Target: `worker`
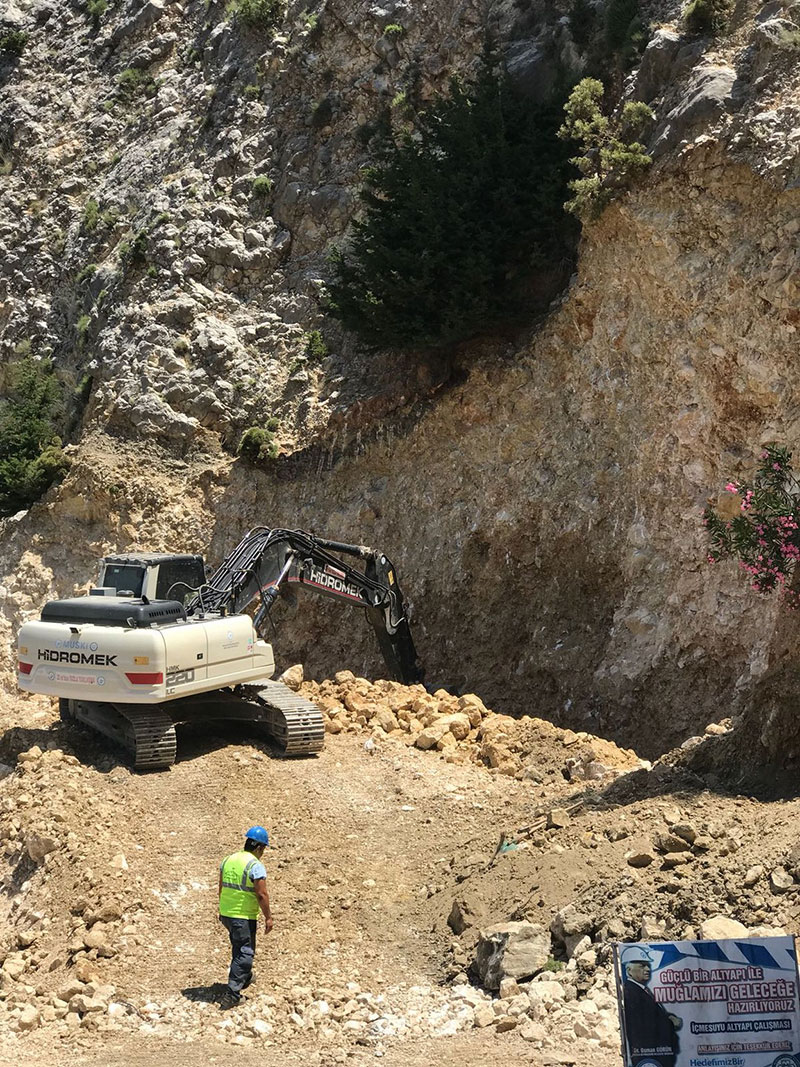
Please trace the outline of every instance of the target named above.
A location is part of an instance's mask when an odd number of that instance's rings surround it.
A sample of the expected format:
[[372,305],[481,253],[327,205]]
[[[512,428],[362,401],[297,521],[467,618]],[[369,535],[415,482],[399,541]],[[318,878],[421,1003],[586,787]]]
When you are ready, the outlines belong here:
[[229,934],[232,952],[228,983],[220,1004],[222,1011],[241,1003],[243,990],[253,982],[253,964],[256,942],[257,919],[260,909],[264,917],[266,934],[272,931],[273,925],[269,897],[266,887],[266,870],[260,859],[269,844],[267,829],[257,825],[247,830],[243,849],[225,858],[220,866],[219,879],[219,917]]

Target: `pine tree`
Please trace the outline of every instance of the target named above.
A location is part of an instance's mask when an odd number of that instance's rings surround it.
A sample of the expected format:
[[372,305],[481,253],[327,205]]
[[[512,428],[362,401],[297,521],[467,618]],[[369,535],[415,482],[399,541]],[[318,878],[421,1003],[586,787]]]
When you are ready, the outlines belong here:
[[8,515],[27,507],[42,495],[46,490],[68,467],[68,462],[61,449],[61,441],[55,434],[54,418],[61,408],[61,388],[50,367],[28,356],[9,369],[10,384],[5,406],[0,415],[0,515]]
[[434,102],[418,119],[415,129],[384,141],[374,166],[367,172],[363,191],[364,215],[355,222],[348,247],[333,254],[334,276],[329,288],[331,311],[368,343],[381,346],[409,344],[437,345],[467,338],[515,314],[539,311],[538,306],[525,306],[524,283],[534,270],[570,256],[572,229],[562,210],[567,174],[566,152],[557,139],[559,112],[554,104],[536,106],[517,97],[505,75],[496,75],[488,58],[474,83],[452,82],[449,95]]

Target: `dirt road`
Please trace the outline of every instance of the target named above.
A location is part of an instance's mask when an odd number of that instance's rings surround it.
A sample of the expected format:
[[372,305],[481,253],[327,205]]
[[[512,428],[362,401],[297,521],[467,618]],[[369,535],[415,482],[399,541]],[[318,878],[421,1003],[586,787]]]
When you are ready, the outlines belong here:
[[[619,1061],[609,943],[615,939],[693,937],[703,919],[722,913],[751,927],[799,928],[794,876],[797,805],[715,794],[696,778],[671,777],[670,764],[626,775],[632,755],[529,719],[518,724],[491,716],[456,748],[423,750],[399,730],[389,736],[350,718],[318,757],[289,760],[243,733],[180,733],[178,763],[167,772],[136,776],[125,759],[77,727],[58,724],[47,701],[27,701],[1,709],[6,726],[0,756],[16,769],[0,780],[2,955],[0,959],[0,1063],[50,1062],[57,1067],[157,1067],[178,1055],[184,1065],[229,1061],[307,1065],[362,1064],[378,1059],[398,1067],[476,1065],[498,1056],[510,1065],[616,1067]],[[217,919],[217,865],[254,822],[267,825],[272,843],[266,858],[276,929],[258,942],[255,983],[244,1006],[222,1014],[216,1005],[230,960],[226,936]],[[562,992],[542,1010],[528,1004],[528,991],[493,999],[467,979],[479,927],[521,918],[555,931],[565,908],[587,930],[582,949],[568,948],[554,931],[544,980]],[[669,828],[680,823],[696,843],[677,868],[668,862]],[[598,773],[598,756],[623,764],[598,783],[573,775]],[[769,889],[779,868],[788,888],[777,895]],[[512,774],[484,764],[499,753]]]

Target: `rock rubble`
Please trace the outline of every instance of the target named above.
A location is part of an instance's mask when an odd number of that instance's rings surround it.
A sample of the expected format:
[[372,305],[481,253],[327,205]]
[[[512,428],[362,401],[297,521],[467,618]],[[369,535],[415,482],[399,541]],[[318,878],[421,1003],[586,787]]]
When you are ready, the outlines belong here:
[[[601,738],[556,727],[547,721],[530,716],[516,718],[491,712],[476,694],[455,696],[442,689],[430,694],[422,685],[406,686],[390,681],[370,682],[347,671],[338,672],[333,679],[320,683],[302,680],[302,667],[296,665],[281,678],[323,709],[326,731],[331,734],[367,731],[378,744],[388,737],[423,750],[436,751],[448,763],[471,761],[488,767],[491,773],[539,783],[552,779],[595,782],[608,781],[622,773],[650,765],[631,752]],[[554,809],[549,819],[570,818]]]

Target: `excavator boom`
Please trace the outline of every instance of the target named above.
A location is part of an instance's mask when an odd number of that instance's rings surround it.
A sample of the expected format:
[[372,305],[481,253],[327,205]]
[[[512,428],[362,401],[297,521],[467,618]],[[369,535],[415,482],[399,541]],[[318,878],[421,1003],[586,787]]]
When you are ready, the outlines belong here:
[[[257,632],[262,636],[267,617],[282,588],[295,587],[365,608],[367,617],[375,630],[383,657],[393,678],[406,684],[420,682],[423,676],[409,627],[405,605],[393,564],[384,554],[371,548],[320,538],[305,532],[259,527],[249,531],[187,606],[187,614],[240,614],[255,600],[261,599],[254,621]],[[342,559],[343,555],[359,560],[360,566],[355,566]]]

